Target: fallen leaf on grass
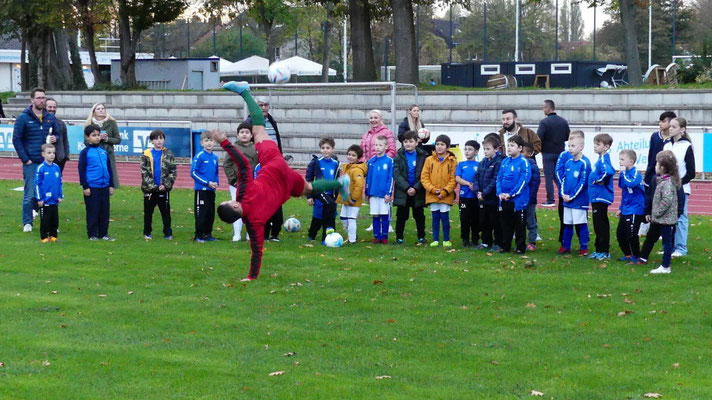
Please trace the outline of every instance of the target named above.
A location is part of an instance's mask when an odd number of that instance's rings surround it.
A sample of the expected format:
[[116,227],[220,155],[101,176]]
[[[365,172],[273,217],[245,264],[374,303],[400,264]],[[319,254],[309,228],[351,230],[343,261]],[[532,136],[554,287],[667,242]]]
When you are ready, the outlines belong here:
[[297,354],[294,352],[288,352],[282,355],[285,357],[289,357],[294,356]]
[[55,291],[51,291],[51,294],[58,294],[58,291],[54,290]]
[[388,375],[384,375],[380,376],[377,376],[374,378],[380,380],[385,379],[391,379],[392,377]]
[[47,360],[43,360],[45,361],[42,361],[41,365],[44,366],[49,366],[52,364]]
[[380,280],[374,280],[373,283],[374,285],[381,284],[384,282]]
[[130,291],[129,290],[128,295],[133,295],[134,293],[134,291]]
[[632,313],[634,312],[629,310],[625,310],[620,312],[616,315],[619,317],[622,317]]
[[597,294],[598,299],[599,298],[602,298],[611,297],[611,294]]
[[448,253],[451,253],[459,251],[456,249],[450,249],[452,250],[447,250]]
[[611,348],[613,347],[609,344],[603,344],[602,347],[605,348]]
[[109,296],[106,294],[99,294],[98,297],[102,297],[103,298]]
[[493,360],[492,359],[491,364],[495,365],[499,365],[499,362],[495,360]]
[[389,319],[385,321],[388,323],[395,323],[395,320],[393,319]]
[[661,394],[657,393],[645,393],[644,396],[646,398],[661,398],[662,396]]
[[314,247],[313,244],[305,244],[302,246],[307,247],[311,247],[309,248]]
[[604,263],[600,264],[596,267],[603,269],[607,268],[608,264]]
[[674,363],[672,364],[673,368],[678,368],[680,367],[680,363]]
[[536,390],[531,390],[530,393],[531,396],[544,396],[544,393]]
[[269,376],[280,376],[284,374],[286,372],[284,371],[276,371],[269,373],[268,377]]
[[536,305],[533,303],[527,303],[526,306],[528,308],[536,308]]
[[0,362],[0,368],[4,367],[5,365],[5,363],[4,362]]
[[629,300],[628,298],[624,298],[624,303],[629,304],[634,304],[637,303],[633,300]]

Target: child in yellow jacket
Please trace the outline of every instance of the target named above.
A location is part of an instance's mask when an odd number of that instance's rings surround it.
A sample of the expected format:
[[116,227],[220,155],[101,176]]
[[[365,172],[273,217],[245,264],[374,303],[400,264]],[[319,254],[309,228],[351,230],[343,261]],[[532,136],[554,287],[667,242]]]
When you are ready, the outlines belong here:
[[429,246],[434,247],[439,246],[440,223],[442,223],[443,233],[443,247],[451,247],[449,213],[451,207],[455,199],[455,189],[456,185],[455,174],[457,163],[457,159],[453,153],[448,150],[451,142],[447,135],[440,135],[436,138],[435,151],[425,161],[421,175],[421,182],[426,192],[426,204],[429,204],[432,216],[433,240]]
[[363,155],[363,149],[358,145],[351,145],[347,151],[347,157],[348,163],[343,166],[343,171],[342,175],[348,175],[350,178],[350,192],[349,199],[343,199],[340,193],[336,201],[342,205],[340,218],[348,235],[348,242],[352,244],[356,243],[357,231],[357,225],[356,223],[362,201],[364,184],[367,172],[367,164],[359,161]]

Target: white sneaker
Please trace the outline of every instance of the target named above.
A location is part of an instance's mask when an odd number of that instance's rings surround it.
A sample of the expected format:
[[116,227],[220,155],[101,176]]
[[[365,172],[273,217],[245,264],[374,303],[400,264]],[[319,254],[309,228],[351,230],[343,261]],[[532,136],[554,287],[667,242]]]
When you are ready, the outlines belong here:
[[234,242],[238,242],[241,241],[241,236],[239,235],[235,235],[232,237],[232,241]]
[[36,219],[39,215],[39,213],[35,210],[32,211],[33,219]]
[[677,251],[674,251],[671,255],[671,257],[675,258],[684,256],[685,255],[680,252],[676,250]]
[[666,268],[661,265],[657,268],[650,271],[650,274],[669,274],[671,273],[671,269],[669,268],[670,267]]
[[538,235],[537,236],[535,240],[536,241],[543,241],[542,237]]
[[390,225],[389,226],[389,233],[393,233],[394,231],[393,227]]
[[371,224],[367,229],[366,227],[366,231],[373,231],[373,225]]
[[30,224],[25,224],[23,228],[23,232],[32,232],[33,226]]

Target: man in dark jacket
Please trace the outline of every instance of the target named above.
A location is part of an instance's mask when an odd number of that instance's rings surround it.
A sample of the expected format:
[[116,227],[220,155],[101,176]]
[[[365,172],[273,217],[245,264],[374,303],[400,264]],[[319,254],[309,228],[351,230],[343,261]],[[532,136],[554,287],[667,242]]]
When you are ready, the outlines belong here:
[[415,219],[418,238],[418,243],[425,244],[425,217],[424,213],[425,201],[425,191],[420,179],[421,174],[424,163],[429,154],[417,145],[418,141],[417,132],[407,130],[404,134],[404,146],[399,149],[394,159],[394,199],[393,204],[397,207],[396,228],[396,244],[403,244],[405,224],[409,217],[409,208],[412,208],[413,218]]
[[542,109],[546,117],[540,121],[537,133],[542,143],[541,151],[545,176],[545,183],[547,199],[541,206],[551,207],[555,207],[555,198],[554,179],[556,162],[560,153],[564,151],[565,143],[568,139],[570,131],[568,123],[565,119],[557,115],[555,111],[555,103],[551,100],[545,100]]
[[34,88],[30,94],[31,105],[24,110],[17,118],[13,130],[13,146],[23,165],[24,194],[23,199],[22,214],[23,232],[32,232],[34,198],[34,176],[38,167],[43,161],[41,146],[53,139],[47,136],[56,135],[58,130],[54,116],[45,110],[46,95],[43,88]]
[[56,150],[56,157],[55,161],[63,172],[65,164],[69,159],[70,149],[67,132],[66,124],[60,119],[56,117],[57,105],[58,104],[56,100],[52,98],[47,98],[46,103],[46,110],[54,116],[57,124],[57,130],[58,130],[56,138],[53,135],[50,139],[52,143],[54,143]]
[[[281,139],[276,121],[273,117],[269,112],[270,108],[270,104],[268,100],[258,99],[257,102],[262,112],[265,119],[265,129],[272,140],[278,145],[279,151],[283,154]],[[252,124],[252,119],[249,115],[244,121]]]

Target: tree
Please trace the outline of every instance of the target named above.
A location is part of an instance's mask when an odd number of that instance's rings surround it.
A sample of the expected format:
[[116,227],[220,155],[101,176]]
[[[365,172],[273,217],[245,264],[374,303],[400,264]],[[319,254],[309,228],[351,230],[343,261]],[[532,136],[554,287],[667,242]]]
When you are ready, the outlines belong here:
[[100,72],[96,56],[95,45],[94,40],[97,26],[107,25],[111,20],[111,15],[110,8],[111,4],[110,0],[72,0],[71,4],[76,12],[77,24],[82,33],[90,59],[90,66],[95,81],[95,85],[105,83],[105,79]]
[[[220,32],[216,36],[216,55],[231,61],[238,61],[240,58],[240,50],[239,46],[240,40],[240,28],[238,24]],[[266,45],[262,38],[252,33],[251,29],[243,29],[242,40],[243,40],[242,53],[242,59],[253,55],[266,56]],[[213,55],[213,49],[212,40],[199,44],[191,53],[198,57],[208,57]]]
[[560,10],[559,26],[561,31],[560,37],[560,41],[565,42],[570,41],[570,29],[569,6],[569,0],[564,0],[564,3]]
[[578,2],[572,2],[571,5],[569,20],[569,29],[570,33],[569,40],[573,42],[578,42],[583,40],[583,31],[584,27],[580,5]]
[[186,0],[114,0],[118,11],[120,50],[120,74],[123,85],[134,88],[137,84],[135,72],[136,53],[142,32],[157,23],[170,22],[177,18],[187,6]]
[[415,32],[412,2],[411,0],[390,0],[390,5],[393,12],[393,37],[398,38],[395,44],[396,72],[396,82],[415,84],[419,83],[418,70],[418,64],[415,39]]
[[363,81],[367,82],[376,80],[376,70],[373,53],[373,48],[371,32],[371,23],[370,8],[367,0],[349,0],[349,18],[351,29],[351,36],[350,41],[352,50],[353,68],[353,79],[356,81]]

